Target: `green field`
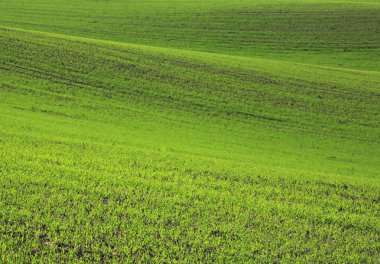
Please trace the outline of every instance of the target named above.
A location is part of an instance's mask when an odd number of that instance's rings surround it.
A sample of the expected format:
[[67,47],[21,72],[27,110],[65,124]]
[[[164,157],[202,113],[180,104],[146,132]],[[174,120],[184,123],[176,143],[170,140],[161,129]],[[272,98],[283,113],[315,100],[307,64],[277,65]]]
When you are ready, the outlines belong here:
[[206,0],[202,1],[42,0],[0,0],[0,263],[373,263],[379,263],[380,255],[380,1],[290,1]]

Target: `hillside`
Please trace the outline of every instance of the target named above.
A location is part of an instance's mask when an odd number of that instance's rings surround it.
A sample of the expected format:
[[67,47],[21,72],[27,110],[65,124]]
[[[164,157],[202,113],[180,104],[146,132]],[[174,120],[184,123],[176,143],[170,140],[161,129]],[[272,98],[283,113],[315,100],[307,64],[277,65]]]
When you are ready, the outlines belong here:
[[380,4],[378,0],[367,1],[327,0],[323,1],[307,0],[298,1],[284,0],[271,1],[263,0],[214,0],[200,1],[178,0],[157,0],[153,1],[139,0],[50,0],[13,0],[11,1],[0,1],[0,25],[108,40],[112,40],[124,42],[227,54],[266,58],[366,70],[380,70]]
[[[323,4],[307,1],[289,6],[283,1],[277,3],[238,1],[231,4],[226,1],[215,2],[163,1],[78,1],[65,5],[68,1],[16,1],[0,3],[0,64],[0,263],[41,262],[99,263],[120,262],[225,262],[234,263],[249,262],[376,263],[380,257],[380,162],[379,118],[380,76],[378,60],[378,2],[327,2]],[[250,6],[258,11],[257,20],[261,25],[247,23],[241,11],[250,12]],[[294,34],[299,18],[309,34]],[[325,21],[331,29],[317,24],[323,14],[337,22]],[[256,46],[240,44],[249,37],[260,43]],[[253,28],[247,32],[240,31],[240,27],[249,25]],[[356,38],[354,32],[360,32],[360,41],[349,41]],[[313,15],[303,16],[313,5]],[[354,17],[361,23],[346,22]],[[118,18],[122,13],[135,15]],[[341,27],[334,32],[334,22]]]

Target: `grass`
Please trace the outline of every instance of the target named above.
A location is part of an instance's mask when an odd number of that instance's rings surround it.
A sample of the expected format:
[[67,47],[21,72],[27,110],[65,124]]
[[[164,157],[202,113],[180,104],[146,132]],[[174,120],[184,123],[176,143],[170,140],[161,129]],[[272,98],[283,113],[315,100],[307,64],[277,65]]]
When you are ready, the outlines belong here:
[[75,0],[58,0],[46,1],[15,0],[0,2],[0,25],[17,27],[101,39],[165,47],[169,47],[228,54],[266,58],[341,67],[345,67],[368,70],[380,70],[380,65],[377,59],[380,55],[380,34],[379,30],[380,16],[380,1],[347,1],[343,0],[327,1],[304,0],[296,2],[287,0],[267,1],[238,0],[234,1],[221,0],[191,1],[180,0],[175,2],[166,0],[150,1],[129,1],[115,0],[109,1]]
[[[91,262],[263,262],[376,263],[380,257],[379,104],[380,74],[377,67],[377,42],[378,2],[327,2],[323,4],[307,1],[297,4],[239,1],[235,3],[206,1],[201,3],[180,1],[173,8],[173,2],[126,3],[117,1],[96,1],[87,9],[88,1],[81,0],[72,5],[64,5],[64,1],[18,1],[0,2],[0,216],[0,262],[9,263],[31,262],[51,263],[60,262],[84,263]],[[240,10],[259,9],[258,25],[247,23]],[[261,43],[258,47],[240,44],[249,36]],[[334,21],[322,20],[330,29],[317,23],[324,15]],[[239,27],[250,25],[254,28],[244,33]],[[294,28],[291,23],[300,23],[305,20],[304,27]],[[206,26],[224,28],[210,32]],[[295,30],[302,30],[311,34],[294,34]],[[115,19],[125,12],[134,15]],[[352,41],[358,32],[361,41]],[[275,31],[286,26],[290,31]],[[343,55],[341,48],[352,50]],[[97,23],[88,24],[95,16]],[[270,46],[267,39],[277,43]],[[311,10],[313,15],[302,16]],[[226,25],[233,27],[226,33]]]

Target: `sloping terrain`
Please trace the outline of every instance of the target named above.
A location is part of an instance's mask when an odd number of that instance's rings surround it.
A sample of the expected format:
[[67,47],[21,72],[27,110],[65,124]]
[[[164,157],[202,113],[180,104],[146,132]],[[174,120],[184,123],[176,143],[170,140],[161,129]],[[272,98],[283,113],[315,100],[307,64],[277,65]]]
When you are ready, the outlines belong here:
[[[80,1],[64,7],[63,1],[18,1],[0,3],[0,61],[0,262],[9,263],[31,262],[94,262],[224,262],[239,263],[243,262],[376,263],[380,257],[380,204],[379,121],[380,74],[376,66],[377,42],[377,2],[328,3],[320,5],[310,2],[289,7],[292,12],[314,5],[327,14],[331,5],[349,7],[363,23],[340,25],[347,30],[331,36],[353,51],[345,57],[333,42],[303,34],[300,48],[317,38],[312,49],[318,47],[321,60],[317,61],[310,52],[295,48],[294,53],[279,55],[281,48],[288,51],[294,48],[291,44],[268,45],[269,39],[282,38],[299,41],[300,37],[288,32],[274,34],[273,28],[287,26],[279,21],[275,9],[285,8],[285,4],[255,4],[268,16],[257,20],[273,19],[268,28],[273,31],[262,37],[262,48],[238,46],[244,37],[232,36],[225,49],[220,46],[224,33],[209,35],[207,30],[192,30],[202,24],[212,26],[219,19],[241,19],[240,26],[248,26],[239,10],[249,11],[250,2],[223,3],[232,13],[218,13],[218,19],[209,12],[216,2],[173,2],[147,3],[144,10],[139,2],[99,1]],[[144,27],[131,26],[127,21],[144,21],[150,26],[159,26],[161,31],[149,39],[149,31],[140,34],[141,38],[128,39]],[[182,22],[172,33],[170,25],[153,22],[165,10],[182,15],[175,20],[167,18],[171,25]],[[321,30],[310,25],[313,16],[304,16],[288,17],[288,25],[304,17],[306,32]],[[193,15],[196,7],[204,13],[195,27],[189,27],[185,15]],[[108,16],[89,27],[86,12],[94,14],[108,11]],[[124,11],[135,14],[138,18],[107,24]],[[354,24],[363,38],[356,44],[352,44],[342,36],[353,37]],[[341,12],[344,20],[352,14]],[[238,34],[237,28],[232,28],[230,34]]]
[[146,1],[136,0],[95,0],[58,0],[46,1],[15,0],[11,1],[0,1],[0,25],[59,33],[101,39],[202,51],[258,57],[359,69],[380,70],[380,1],[365,1],[329,0],[325,1],[305,0],[299,1],[281,0],[273,1],[261,0],[257,1],[247,0],[215,0],[199,1],[179,0],[175,1],[167,0]]

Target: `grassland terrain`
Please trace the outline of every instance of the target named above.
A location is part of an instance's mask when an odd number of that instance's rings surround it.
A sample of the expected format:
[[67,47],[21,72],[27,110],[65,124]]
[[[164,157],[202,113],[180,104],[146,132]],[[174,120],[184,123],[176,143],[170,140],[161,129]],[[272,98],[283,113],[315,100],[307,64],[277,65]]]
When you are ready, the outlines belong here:
[[278,1],[218,0],[192,1],[50,0],[0,0],[0,263],[380,263],[380,1]]

